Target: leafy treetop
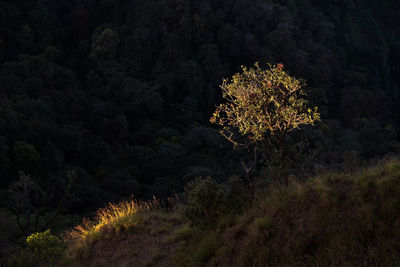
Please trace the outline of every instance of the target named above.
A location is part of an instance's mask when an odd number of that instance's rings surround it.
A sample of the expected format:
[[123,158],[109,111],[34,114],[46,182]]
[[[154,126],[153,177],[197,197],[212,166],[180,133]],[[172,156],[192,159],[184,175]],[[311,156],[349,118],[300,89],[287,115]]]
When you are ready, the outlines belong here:
[[320,115],[316,106],[312,109],[307,107],[308,102],[305,98],[304,81],[294,78],[284,71],[283,64],[272,65],[268,64],[269,68],[265,70],[260,68],[259,64],[255,63],[253,68],[247,68],[242,65],[242,73],[236,73],[231,80],[224,79],[221,87],[223,95],[227,102],[218,106],[210,121],[223,127],[222,134],[236,146],[240,145],[238,141],[234,139],[233,135],[232,128],[236,128],[241,135],[248,135],[251,144],[252,143],[261,141],[276,144],[281,151],[284,140],[286,134],[298,128],[302,125],[313,124],[320,120]]

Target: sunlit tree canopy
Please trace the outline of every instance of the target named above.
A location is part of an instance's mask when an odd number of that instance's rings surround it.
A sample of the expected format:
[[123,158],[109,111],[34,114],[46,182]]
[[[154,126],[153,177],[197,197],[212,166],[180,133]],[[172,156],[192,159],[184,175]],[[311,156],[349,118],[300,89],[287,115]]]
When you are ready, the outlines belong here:
[[233,137],[233,129],[237,129],[241,135],[248,135],[248,139],[252,142],[263,141],[269,138],[275,139],[280,146],[283,141],[283,139],[286,134],[298,128],[302,125],[313,124],[320,120],[320,114],[317,107],[310,108],[306,99],[305,85],[304,81],[291,76],[285,71],[283,64],[271,65],[266,69],[262,69],[257,62],[254,67],[248,68],[242,66],[242,72],[234,75],[230,80],[224,79],[221,87],[223,95],[227,102],[219,105],[211,118],[211,122],[219,125],[223,127],[222,134],[230,141],[236,145],[240,145]]

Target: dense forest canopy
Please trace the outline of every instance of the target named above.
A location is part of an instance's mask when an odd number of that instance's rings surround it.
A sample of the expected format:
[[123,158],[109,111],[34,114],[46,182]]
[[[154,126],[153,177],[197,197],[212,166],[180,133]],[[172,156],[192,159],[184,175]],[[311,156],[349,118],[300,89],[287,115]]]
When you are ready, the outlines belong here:
[[[262,64],[283,62],[290,74],[308,81],[310,105],[320,107],[322,125],[316,129],[304,129],[310,139],[314,165],[333,166],[344,161],[349,164],[399,151],[398,134],[400,123],[400,25],[398,21],[399,1],[339,0],[333,1],[295,0],[132,0],[59,0],[0,0],[0,184],[2,205],[16,214],[27,209],[46,214],[56,209],[65,213],[88,212],[107,202],[134,194],[141,199],[155,195],[163,197],[182,190],[184,185],[194,177],[210,175],[217,179],[223,179],[233,173],[242,173],[239,156],[208,121],[216,105],[223,100],[219,88],[222,80],[239,71],[241,65],[249,66],[258,61]],[[25,196],[26,204],[16,207],[15,201]],[[28,196],[21,193],[24,186],[30,189]]]

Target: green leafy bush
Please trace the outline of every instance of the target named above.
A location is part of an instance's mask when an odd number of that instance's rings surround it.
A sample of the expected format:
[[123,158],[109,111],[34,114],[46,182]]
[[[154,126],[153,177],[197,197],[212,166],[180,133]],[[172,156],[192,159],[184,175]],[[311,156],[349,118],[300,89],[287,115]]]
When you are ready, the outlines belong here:
[[217,219],[224,215],[239,211],[246,201],[248,194],[239,177],[231,177],[227,184],[220,184],[210,177],[203,178],[199,177],[188,183],[185,189],[186,195],[188,199],[188,202],[184,211],[185,217],[189,219],[192,224],[196,226],[204,226],[211,225],[217,222]]
[[15,255],[11,258],[9,262],[11,266],[25,266],[29,267],[36,266],[57,266],[62,265],[62,261],[65,249],[63,241],[59,238],[51,234],[49,229],[45,231],[40,233],[34,233],[27,237],[26,242],[26,247],[22,249]]

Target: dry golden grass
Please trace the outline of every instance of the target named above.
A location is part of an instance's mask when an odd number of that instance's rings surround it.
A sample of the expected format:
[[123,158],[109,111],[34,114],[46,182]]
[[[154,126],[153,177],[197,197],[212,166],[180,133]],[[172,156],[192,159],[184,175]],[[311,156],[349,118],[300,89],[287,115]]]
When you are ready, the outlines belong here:
[[[155,197],[150,201],[138,201],[132,197],[128,200],[117,203],[110,203],[105,207],[98,210],[93,220],[85,219],[69,233],[67,238],[68,246],[66,255],[72,266],[96,266],[99,264],[106,266],[144,266],[147,264],[155,264],[168,261],[176,247],[174,244],[167,243],[166,239],[178,229],[183,223],[180,213],[176,212],[177,197],[173,197],[168,200],[167,211],[165,203],[158,201]],[[139,257],[135,251],[141,251]],[[173,207],[173,212],[169,209]],[[164,253],[157,253],[160,251]]]
[[106,227],[110,229],[120,230],[122,228],[126,229],[133,227],[141,221],[138,214],[147,211],[153,210],[160,207],[160,202],[153,196],[153,200],[144,202],[137,200],[132,196],[129,200],[118,202],[120,203],[110,203],[105,207],[98,210],[94,220],[89,220],[85,218],[82,223],[74,228],[70,235],[73,239],[78,238],[85,239],[89,237],[94,237]]

